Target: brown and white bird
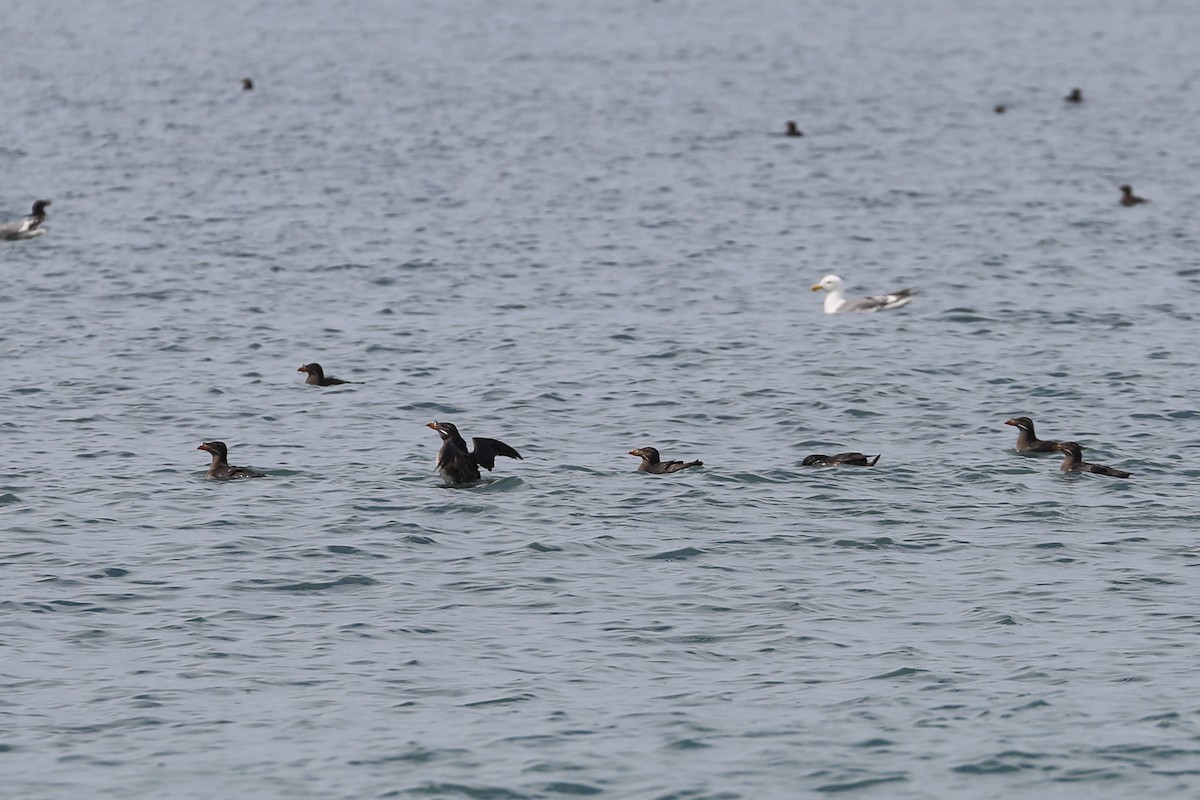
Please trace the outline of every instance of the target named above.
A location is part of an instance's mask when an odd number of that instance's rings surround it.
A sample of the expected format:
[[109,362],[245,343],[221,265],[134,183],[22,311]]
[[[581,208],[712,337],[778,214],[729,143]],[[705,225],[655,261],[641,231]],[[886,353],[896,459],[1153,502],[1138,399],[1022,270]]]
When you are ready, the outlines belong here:
[[703,466],[703,462],[699,460],[684,462],[679,460],[663,461],[657,448],[647,446],[630,450],[628,454],[640,457],[642,461],[638,468],[638,472],[645,472],[653,474],[665,474],[677,472],[687,468]]
[[1131,473],[1108,466],[1088,463],[1082,460],[1082,447],[1074,442],[1061,442],[1055,444],[1055,449],[1064,453],[1064,459],[1060,469],[1065,472],[1087,472],[1121,478],[1129,478]]
[[16,221],[0,225],[0,240],[17,240],[28,239],[43,235],[47,231],[40,227],[46,218],[45,208],[51,204],[51,200],[38,200],[33,203],[31,214],[27,215]]
[[257,478],[266,477],[264,473],[245,467],[233,466],[228,463],[228,449],[225,443],[220,441],[202,442],[197,449],[207,451],[212,454],[212,461],[206,474],[207,478],[218,480],[225,480],[245,478]]

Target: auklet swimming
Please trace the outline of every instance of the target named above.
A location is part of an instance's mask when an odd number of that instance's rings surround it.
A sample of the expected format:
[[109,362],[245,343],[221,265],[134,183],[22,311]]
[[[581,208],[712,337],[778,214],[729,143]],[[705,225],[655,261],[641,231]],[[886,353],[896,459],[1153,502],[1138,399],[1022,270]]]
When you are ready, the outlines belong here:
[[862,297],[847,299],[843,292],[843,281],[838,276],[831,274],[825,276],[816,284],[811,287],[812,291],[825,291],[829,293],[824,300],[824,313],[831,314],[849,312],[872,312],[902,307],[911,302],[912,289],[906,288],[887,295]]
[[1055,445],[1055,449],[1064,453],[1064,459],[1060,469],[1065,472],[1087,472],[1111,476],[1119,478],[1129,478],[1131,473],[1108,466],[1093,464],[1082,461],[1082,447],[1074,442],[1060,442]]
[[1134,195],[1130,185],[1122,185],[1120,188],[1122,195],[1120,203],[1125,206],[1131,206],[1148,202],[1145,198]]
[[699,460],[688,462],[677,460],[668,461],[664,462],[660,460],[660,453],[655,447],[642,447],[630,450],[628,454],[640,457],[642,460],[638,468],[638,472],[645,472],[655,474],[665,474],[677,472],[692,467],[703,466],[703,462]]
[[1018,453],[1041,453],[1057,451],[1057,442],[1040,440],[1036,436],[1032,420],[1028,417],[1016,417],[1006,421],[1004,424],[1017,427],[1019,431],[1015,448]]
[[266,477],[265,473],[259,472],[250,468],[230,465],[227,460],[228,449],[225,443],[218,441],[204,442],[196,449],[208,451],[212,454],[212,460],[206,475],[209,479],[224,480],[246,478],[257,478]]
[[1006,111],[1006,106],[1003,104],[998,104],[994,106],[993,112],[997,114],[1004,114]]
[[856,452],[847,452],[830,456],[823,454],[814,454],[806,456],[802,461],[802,466],[830,466],[834,467],[844,465],[863,466],[872,467],[878,462],[880,455],[869,456]]
[[326,377],[320,364],[313,362],[300,367],[297,371],[308,373],[305,383],[310,385],[325,386],[332,386],[345,384],[354,382],[344,380],[333,377]]
[[45,230],[40,227],[46,218],[45,207],[51,205],[51,200],[38,200],[33,203],[32,213],[17,221],[0,225],[0,240],[17,240],[33,238],[44,234]]
[[1082,92],[1080,88],[1073,88],[1069,94],[1064,99],[1066,102],[1077,103],[1083,102]]
[[252,79],[247,77],[242,79],[242,87],[243,91],[248,91],[254,89],[254,84]]
[[796,121],[787,121],[786,125],[785,136],[794,137],[801,137],[805,134],[798,128]]
[[523,460],[522,456],[514,449],[501,441],[489,438],[473,438],[474,451],[468,451],[466,443],[454,424],[434,421],[426,425],[438,433],[443,442],[438,454],[436,465],[439,472],[447,482],[458,485],[479,480],[481,475],[478,467],[482,466],[490,471],[494,468],[496,456],[503,456]]

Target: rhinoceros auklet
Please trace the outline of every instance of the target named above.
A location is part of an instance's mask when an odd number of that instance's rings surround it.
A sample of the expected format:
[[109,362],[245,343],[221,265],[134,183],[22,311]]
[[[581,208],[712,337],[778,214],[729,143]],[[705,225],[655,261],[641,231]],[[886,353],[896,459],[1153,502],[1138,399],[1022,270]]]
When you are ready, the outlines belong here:
[[1132,189],[1130,185],[1122,185],[1120,188],[1122,195],[1120,203],[1125,206],[1131,206],[1149,202],[1144,198],[1137,196],[1132,193]]
[[265,477],[265,474],[246,467],[232,466],[228,463],[228,449],[225,443],[218,441],[202,442],[196,449],[208,451],[212,454],[212,460],[206,476],[211,479],[222,480],[245,478],[256,478]]
[[1034,424],[1029,417],[1017,417],[1007,420],[1004,424],[1017,427],[1019,431],[1015,448],[1018,453],[1041,453],[1057,451],[1057,442],[1040,440],[1035,436]]
[[628,454],[640,457],[642,460],[638,468],[638,472],[645,472],[655,474],[665,474],[677,472],[692,467],[703,466],[703,462],[699,460],[688,462],[677,460],[663,462],[660,457],[660,453],[656,448],[647,446],[630,450]]
[[46,218],[45,207],[51,205],[51,200],[38,200],[33,203],[32,213],[15,222],[0,225],[0,240],[17,240],[33,238],[44,234],[46,230],[39,228]]
[[1066,102],[1077,103],[1083,102],[1083,96],[1080,88],[1073,88],[1069,94],[1064,99]]
[[308,373],[305,383],[310,385],[325,386],[330,386],[346,384],[354,382],[344,380],[333,377],[326,377],[320,364],[313,362],[300,367],[297,371]]
[[796,121],[787,121],[784,135],[791,137],[801,137],[805,134],[798,128]]
[[843,465],[866,466],[873,466],[879,461],[880,455],[869,456],[856,452],[847,452],[830,456],[823,454],[814,454],[806,456],[802,461],[802,466],[839,466]]
[[885,295],[860,297],[847,299],[844,294],[844,283],[840,277],[831,274],[823,277],[818,283],[811,286],[812,291],[827,291],[828,295],[824,298],[824,313],[831,314],[849,312],[872,312],[902,307],[911,302],[912,289],[907,288]]
[[481,476],[479,469],[480,465],[490,471],[494,468],[496,456],[503,456],[523,460],[522,456],[513,448],[498,440],[489,438],[473,438],[474,451],[468,451],[466,443],[454,424],[434,421],[426,425],[438,433],[443,442],[438,454],[436,465],[439,472],[447,482],[458,485],[479,480]]
[[1108,466],[1093,464],[1082,461],[1082,447],[1074,442],[1060,442],[1055,444],[1055,449],[1064,453],[1064,459],[1060,469],[1065,472],[1088,472],[1122,478],[1130,477],[1131,473]]

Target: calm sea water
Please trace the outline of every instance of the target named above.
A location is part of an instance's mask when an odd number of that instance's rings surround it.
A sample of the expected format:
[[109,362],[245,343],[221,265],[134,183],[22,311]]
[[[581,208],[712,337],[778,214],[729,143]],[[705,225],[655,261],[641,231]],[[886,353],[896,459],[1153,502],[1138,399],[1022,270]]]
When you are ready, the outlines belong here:
[[[1200,789],[1200,710],[1197,699],[1200,433],[1197,312],[1200,286],[1197,17],[1193,4],[747,1],[223,3],[76,2],[37,7],[7,2],[0,37],[0,212],[14,220],[38,197],[53,199],[46,237],[0,245],[0,443],[0,796],[16,798],[783,798],[830,793],[858,798],[1195,796]],[[522,451],[471,488],[447,489],[433,470],[436,418]],[[1133,471],[1131,481],[1058,472],[1058,457],[1018,457],[1006,418],[1029,414],[1044,436],[1082,441],[1090,459]],[[809,285],[834,271],[858,294],[917,287],[910,308],[873,316],[825,316]],[[199,442],[226,440],[233,462],[268,471],[266,481],[209,483]],[[627,449],[648,444],[706,467],[666,478],[638,474]],[[883,454],[873,470],[800,468],[804,454],[849,450]],[[314,390],[295,369],[314,359],[356,385]],[[1122,182],[1153,202],[1130,209],[1116,204]],[[1060,99],[1076,85],[1087,100],[1077,107]],[[776,136],[794,118],[806,136]]]

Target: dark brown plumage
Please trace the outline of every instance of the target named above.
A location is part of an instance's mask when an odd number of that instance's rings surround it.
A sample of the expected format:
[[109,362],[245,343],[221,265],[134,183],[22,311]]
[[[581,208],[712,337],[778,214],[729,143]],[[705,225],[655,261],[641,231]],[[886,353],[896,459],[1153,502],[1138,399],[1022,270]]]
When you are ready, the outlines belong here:
[[212,454],[212,460],[206,475],[209,479],[224,480],[246,478],[256,478],[265,477],[265,474],[246,467],[232,466],[228,463],[228,449],[225,443],[218,441],[202,442],[197,449],[207,451]]
[[1054,447],[1065,455],[1060,469],[1065,472],[1086,472],[1105,475],[1120,478],[1129,478],[1131,473],[1108,466],[1088,463],[1082,460],[1082,447],[1074,442],[1060,442]]
[[1130,185],[1122,185],[1120,188],[1122,195],[1120,202],[1123,206],[1132,206],[1149,202],[1144,198],[1137,196],[1132,193],[1132,189]]
[[1027,417],[1016,417],[1006,421],[1004,424],[1017,427],[1019,431],[1015,448],[1018,453],[1038,453],[1055,452],[1057,448],[1057,442],[1040,440],[1036,437],[1032,420]]
[[687,462],[677,460],[662,462],[658,449],[651,447],[641,447],[629,451],[629,455],[639,456],[642,460],[638,468],[638,472],[645,472],[653,474],[665,474],[677,472],[692,467],[703,466],[703,462],[699,460]]
[[840,466],[844,465],[863,466],[873,466],[879,461],[880,455],[869,456],[856,452],[847,452],[834,455],[814,454],[806,456],[801,462],[802,466]]
[[494,468],[496,456],[502,456],[523,460],[522,456],[513,448],[499,440],[487,438],[473,438],[474,450],[468,450],[466,443],[454,424],[434,421],[426,425],[438,433],[443,443],[438,453],[436,465],[439,472],[448,483],[459,485],[481,479],[480,466],[490,471]]
[[311,385],[324,386],[332,386],[346,384],[355,382],[340,379],[333,377],[326,377],[320,364],[313,362],[300,367],[297,371],[308,373],[305,383]]

